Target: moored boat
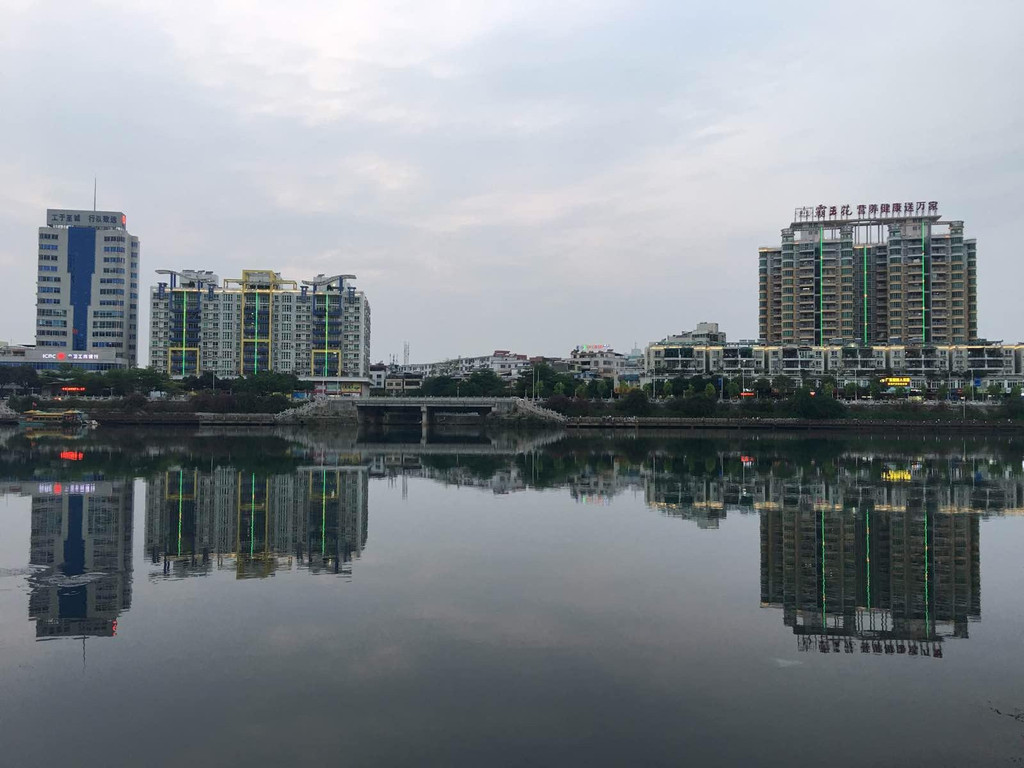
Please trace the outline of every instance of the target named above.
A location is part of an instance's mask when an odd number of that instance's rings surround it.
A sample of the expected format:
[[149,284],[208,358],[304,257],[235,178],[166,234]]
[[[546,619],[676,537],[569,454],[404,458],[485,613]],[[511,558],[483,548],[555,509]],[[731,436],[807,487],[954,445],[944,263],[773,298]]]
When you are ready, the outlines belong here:
[[49,411],[31,410],[21,414],[19,421],[20,426],[27,427],[43,427],[67,429],[79,429],[90,426],[92,422],[84,411],[77,410]]

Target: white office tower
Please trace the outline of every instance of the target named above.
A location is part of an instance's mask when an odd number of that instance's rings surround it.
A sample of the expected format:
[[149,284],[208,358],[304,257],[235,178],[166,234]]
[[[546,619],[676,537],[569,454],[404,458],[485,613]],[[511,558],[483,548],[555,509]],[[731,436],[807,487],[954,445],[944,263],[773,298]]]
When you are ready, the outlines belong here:
[[37,368],[56,367],[67,364],[92,370],[129,367],[136,365],[137,353],[139,240],[126,230],[126,218],[123,212],[47,209],[47,225],[39,228],[38,253],[36,346]]

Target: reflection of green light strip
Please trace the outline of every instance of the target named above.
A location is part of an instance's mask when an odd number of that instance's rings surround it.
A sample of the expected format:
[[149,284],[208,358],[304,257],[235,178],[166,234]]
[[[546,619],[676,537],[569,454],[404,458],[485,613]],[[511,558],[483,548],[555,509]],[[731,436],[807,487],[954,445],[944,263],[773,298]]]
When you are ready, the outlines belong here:
[[321,532],[321,555],[323,556],[325,552],[325,536],[326,514],[326,470],[323,473],[322,498],[322,509]]
[[924,574],[925,582],[924,587],[926,632],[929,637],[931,636],[930,614],[929,581],[930,576],[929,559],[928,524],[928,513],[925,511],[924,522],[924,547],[925,563]]
[[182,503],[183,481],[183,471],[179,469],[178,507],[178,520],[177,543],[177,555],[181,556],[182,521]]
[[870,510],[866,510],[866,533],[865,537],[866,547],[867,590],[867,607],[871,609],[871,574],[870,551]]
[[250,557],[252,557],[254,553],[254,530],[255,508],[255,475],[253,472],[251,483],[251,499],[250,522]]
[[821,587],[822,609],[822,627],[824,632],[826,625],[826,581],[825,558],[825,514],[823,509],[821,515]]

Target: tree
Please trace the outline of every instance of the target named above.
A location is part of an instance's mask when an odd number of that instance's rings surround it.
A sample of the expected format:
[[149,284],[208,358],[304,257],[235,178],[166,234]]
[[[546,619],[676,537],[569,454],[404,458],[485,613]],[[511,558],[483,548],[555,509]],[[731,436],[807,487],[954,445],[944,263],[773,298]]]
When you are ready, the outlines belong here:
[[726,388],[727,395],[731,399],[735,399],[739,397],[741,393],[742,389],[740,384],[735,381],[730,381]]
[[782,397],[787,397],[793,394],[796,389],[796,382],[788,376],[782,375],[778,375],[772,379],[772,389],[778,393]]
[[1003,395],[1004,391],[1002,385],[995,382],[988,384],[986,392],[987,396],[991,399],[996,399]]
[[424,378],[421,384],[420,391],[421,395],[427,397],[455,397],[459,388],[458,384],[451,376],[443,375],[441,376]]
[[674,392],[674,386],[672,381],[665,381],[662,388],[662,396],[666,398],[673,396]]
[[713,400],[717,397],[717,391],[713,383],[708,383],[705,387],[704,392],[704,396]]
[[772,390],[772,384],[770,380],[764,377],[760,377],[754,381],[752,388],[757,397],[770,397]]
[[940,401],[944,401],[948,400],[949,396],[949,387],[946,383],[941,383],[938,387],[936,391],[936,396]]
[[842,418],[846,413],[846,406],[840,401],[834,398],[821,395],[812,395],[810,389],[806,387],[800,387],[784,405],[784,410],[791,416],[810,419],[827,419]]
[[652,412],[653,407],[645,393],[639,389],[631,389],[625,396],[619,399],[615,406],[616,410],[626,415],[635,416],[644,416],[648,415]]
[[456,393],[463,396],[482,397],[500,397],[508,394],[508,389],[504,381],[492,369],[482,369],[474,371],[462,384],[456,383]]
[[591,398],[598,399],[603,399],[607,390],[607,385],[604,379],[592,379],[588,384],[588,392]]
[[676,397],[669,401],[666,406],[668,410],[677,415],[696,418],[701,417],[709,417],[714,415],[717,407],[716,398],[702,394],[689,397]]
[[858,390],[857,384],[854,382],[847,382],[843,388],[843,394],[845,398],[849,399],[853,399],[857,396]]
[[822,388],[822,394],[826,397],[831,398],[835,398],[835,386],[831,381],[826,381]]
[[580,383],[575,389],[575,397],[582,400],[587,398],[587,385]]

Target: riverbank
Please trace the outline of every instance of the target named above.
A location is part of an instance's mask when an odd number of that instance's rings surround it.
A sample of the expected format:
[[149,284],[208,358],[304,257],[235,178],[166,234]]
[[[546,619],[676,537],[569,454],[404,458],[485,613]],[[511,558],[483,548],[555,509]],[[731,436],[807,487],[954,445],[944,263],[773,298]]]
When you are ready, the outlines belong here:
[[[666,430],[715,432],[720,431],[785,432],[897,433],[910,431],[937,434],[1024,434],[1024,422],[1011,420],[951,420],[817,419],[729,417],[722,418],[601,416],[597,417],[570,417],[556,423],[522,418],[506,422],[504,426],[541,426],[569,431],[590,432],[601,430],[632,431]],[[305,428],[355,426],[354,419],[325,416],[311,416],[283,419],[277,414],[105,412],[94,416],[101,426],[120,427],[142,426],[151,427],[277,427],[292,426]],[[17,424],[17,418],[0,418],[0,423]],[[491,425],[501,429],[502,422]]]
[[1011,420],[940,420],[836,419],[816,419],[737,417],[715,418],[662,417],[658,416],[642,417],[607,416],[603,417],[570,417],[558,425],[567,430],[591,431],[596,430],[652,430],[656,429],[717,431],[721,430],[803,432],[895,433],[910,431],[949,434],[1024,434],[1024,422]]

